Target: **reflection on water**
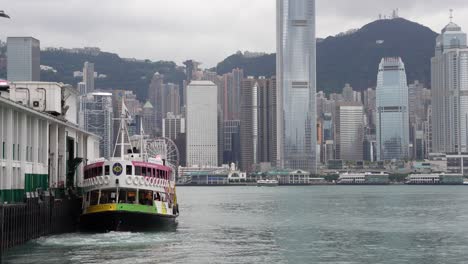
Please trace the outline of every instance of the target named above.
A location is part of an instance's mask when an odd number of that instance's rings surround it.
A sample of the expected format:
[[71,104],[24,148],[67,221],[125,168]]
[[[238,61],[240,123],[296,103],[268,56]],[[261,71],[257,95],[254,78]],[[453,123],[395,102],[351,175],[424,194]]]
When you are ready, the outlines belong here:
[[410,263],[414,264],[465,263],[468,258],[468,205],[468,190],[462,186],[430,187],[404,186],[360,187],[321,186],[317,187],[289,187],[267,188],[246,187],[214,188],[204,187],[178,188],[181,212],[176,229],[147,233],[114,232],[102,234],[75,233],[41,238],[10,251],[2,260],[6,263],[133,263],[348,263]]

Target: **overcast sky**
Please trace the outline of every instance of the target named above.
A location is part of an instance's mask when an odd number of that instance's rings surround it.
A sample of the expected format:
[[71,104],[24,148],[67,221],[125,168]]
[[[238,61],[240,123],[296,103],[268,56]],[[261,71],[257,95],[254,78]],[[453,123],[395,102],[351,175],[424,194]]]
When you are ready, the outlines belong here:
[[[172,60],[180,64],[184,60],[190,58],[203,62],[202,67],[210,67],[238,50],[275,52],[275,0],[0,0],[0,10],[5,10],[13,19],[0,21],[0,39],[5,40],[7,36],[32,36],[41,40],[41,47],[73,47],[96,46],[105,51],[118,53],[122,57],[157,60]],[[449,22],[449,8],[455,9],[454,20],[468,32],[468,0],[352,0],[317,0],[317,37],[324,37],[342,32],[352,28],[358,28],[376,19],[380,13],[391,15],[392,9],[399,8],[400,16],[428,26],[437,32]]]

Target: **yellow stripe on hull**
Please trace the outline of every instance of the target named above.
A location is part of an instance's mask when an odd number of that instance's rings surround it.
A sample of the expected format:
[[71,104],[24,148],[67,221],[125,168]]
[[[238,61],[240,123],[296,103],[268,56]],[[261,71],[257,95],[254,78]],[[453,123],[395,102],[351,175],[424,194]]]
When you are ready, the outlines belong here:
[[116,211],[117,209],[117,204],[103,204],[99,205],[89,206],[90,207],[86,208],[84,213],[87,214],[95,213],[112,211]]

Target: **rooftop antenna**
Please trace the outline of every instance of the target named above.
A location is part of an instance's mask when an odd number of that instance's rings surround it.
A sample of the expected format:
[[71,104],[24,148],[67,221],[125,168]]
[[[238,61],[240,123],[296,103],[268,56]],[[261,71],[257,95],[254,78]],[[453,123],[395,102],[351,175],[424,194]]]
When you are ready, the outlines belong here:
[[450,21],[452,24],[453,20],[453,11],[455,10],[451,9],[450,10]]

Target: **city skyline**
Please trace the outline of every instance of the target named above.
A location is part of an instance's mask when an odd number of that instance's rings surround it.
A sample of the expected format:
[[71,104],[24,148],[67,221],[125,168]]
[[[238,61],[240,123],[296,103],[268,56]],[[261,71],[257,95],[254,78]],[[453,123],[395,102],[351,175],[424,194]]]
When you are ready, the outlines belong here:
[[[0,6],[13,18],[2,22],[4,36],[32,36],[41,40],[43,47],[72,47],[98,46],[105,50],[118,53],[125,57],[146,58],[157,60],[173,60],[180,64],[186,59],[196,54],[195,59],[204,63],[203,67],[211,67],[229,55],[239,50],[245,50],[265,52],[274,52],[275,29],[273,25],[275,21],[275,4],[267,0],[258,0],[250,1],[242,0],[229,3],[223,3],[216,1],[203,3],[210,10],[218,10],[205,18],[200,16],[200,12],[195,12],[199,6],[197,2],[179,0],[164,3],[164,7],[157,1],[143,1],[132,3],[101,1],[92,5],[92,9],[88,10],[89,5],[74,3],[52,5],[47,1],[36,2],[30,1],[14,1]],[[370,1],[361,0],[353,3],[338,3],[331,1],[325,3],[317,2],[317,36],[322,38],[359,27],[378,18],[379,14],[391,16],[392,10],[399,8],[400,16],[427,26],[437,33],[445,25],[449,15],[448,8],[455,8],[454,17],[462,27],[468,25],[468,18],[461,16],[468,7],[464,1],[454,0],[433,4],[429,7],[425,6],[423,1],[394,1],[390,3],[383,1]],[[192,28],[205,29],[203,37],[192,36]],[[139,39],[131,43],[117,41],[124,35],[126,39]],[[195,45],[186,45],[180,38],[190,38]],[[87,20],[82,20],[78,13],[87,13]],[[137,12],[139,19],[134,19]],[[76,38],[77,33],[83,37]],[[249,8],[244,8],[248,2]]]

